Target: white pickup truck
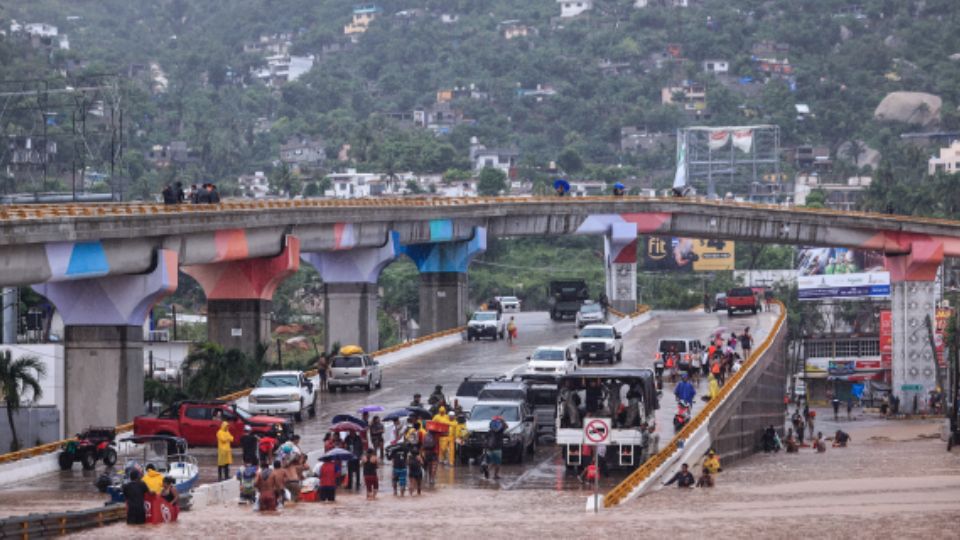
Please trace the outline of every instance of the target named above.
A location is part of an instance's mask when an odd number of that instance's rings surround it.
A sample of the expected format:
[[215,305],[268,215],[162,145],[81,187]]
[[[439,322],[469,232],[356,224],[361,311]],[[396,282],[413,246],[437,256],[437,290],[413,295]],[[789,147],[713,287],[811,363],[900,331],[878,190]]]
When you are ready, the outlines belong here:
[[258,414],[281,415],[292,415],[295,421],[301,421],[303,417],[303,411],[307,412],[311,418],[316,416],[317,406],[319,381],[310,379],[301,371],[271,371],[263,374],[248,397],[248,406],[251,413]]

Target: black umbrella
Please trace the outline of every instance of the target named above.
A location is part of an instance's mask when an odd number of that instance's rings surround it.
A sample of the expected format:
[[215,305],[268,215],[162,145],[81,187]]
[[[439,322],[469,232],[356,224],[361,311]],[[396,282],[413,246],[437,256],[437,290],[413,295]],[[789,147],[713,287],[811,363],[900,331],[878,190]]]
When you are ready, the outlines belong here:
[[408,412],[408,416],[414,416],[418,417],[422,419],[428,420],[432,419],[434,415],[427,410],[423,408],[419,407],[407,407],[406,409]]
[[393,411],[383,417],[383,421],[391,421],[397,419],[402,419],[406,418],[410,416],[410,411],[404,408]]
[[334,416],[331,420],[331,424],[337,424],[343,422],[350,422],[358,425],[365,428],[369,425],[361,419],[351,415],[347,414],[339,414]]

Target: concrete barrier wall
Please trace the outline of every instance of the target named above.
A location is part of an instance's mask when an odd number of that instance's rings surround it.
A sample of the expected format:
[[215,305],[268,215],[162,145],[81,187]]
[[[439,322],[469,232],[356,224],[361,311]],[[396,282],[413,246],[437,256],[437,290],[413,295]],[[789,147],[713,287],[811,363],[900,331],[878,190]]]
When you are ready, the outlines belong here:
[[[754,352],[743,368],[721,391],[718,401],[709,403],[698,415],[656,454],[606,495],[603,504],[607,507],[623,503],[660,486],[661,482],[673,475],[684,462],[694,467],[708,450],[721,443],[717,450],[723,458],[734,461],[755,451],[759,446],[760,430],[769,425],[782,426],[785,408],[783,398],[786,381],[786,330],[784,306],[777,302],[780,314],[772,332]],[[588,511],[593,511],[592,497],[587,504]]]
[[761,449],[762,434],[764,429],[771,425],[782,435],[786,409],[784,402],[787,375],[786,362],[786,331],[778,333],[767,352],[760,359],[755,369],[747,373],[742,381],[712,415],[709,422],[709,430],[714,450],[720,455],[723,463],[729,463],[747,456]]

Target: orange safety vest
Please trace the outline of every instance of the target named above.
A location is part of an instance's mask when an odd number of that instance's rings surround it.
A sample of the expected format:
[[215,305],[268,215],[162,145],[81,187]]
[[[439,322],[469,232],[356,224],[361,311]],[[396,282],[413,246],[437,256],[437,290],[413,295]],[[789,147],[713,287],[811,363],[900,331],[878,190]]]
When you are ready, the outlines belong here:
[[718,362],[714,361],[711,366],[711,373],[717,376],[720,372],[720,362]]

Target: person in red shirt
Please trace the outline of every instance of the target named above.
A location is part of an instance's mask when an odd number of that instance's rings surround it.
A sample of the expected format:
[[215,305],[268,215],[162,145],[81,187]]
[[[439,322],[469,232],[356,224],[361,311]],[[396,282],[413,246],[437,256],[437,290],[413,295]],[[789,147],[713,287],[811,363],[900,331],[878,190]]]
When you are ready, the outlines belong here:
[[337,476],[336,466],[333,461],[326,461],[321,464],[319,472],[320,485],[319,490],[319,501],[322,502],[326,501],[335,502],[335,497],[338,474]]

